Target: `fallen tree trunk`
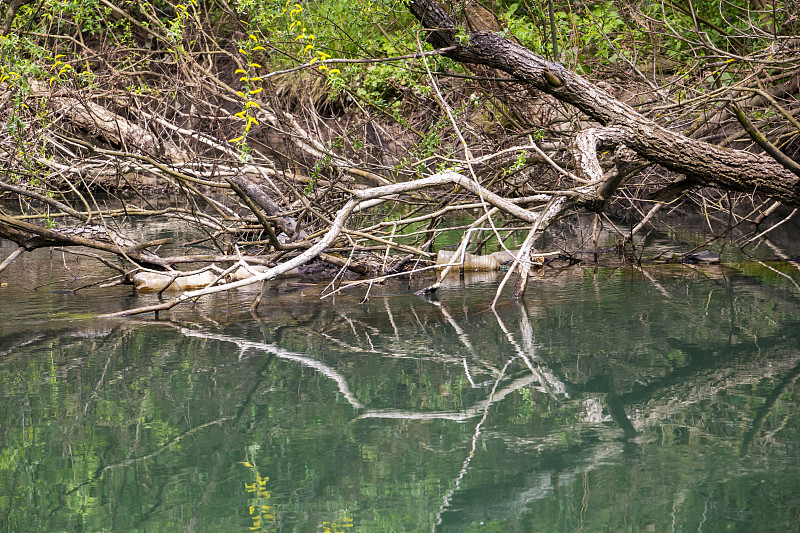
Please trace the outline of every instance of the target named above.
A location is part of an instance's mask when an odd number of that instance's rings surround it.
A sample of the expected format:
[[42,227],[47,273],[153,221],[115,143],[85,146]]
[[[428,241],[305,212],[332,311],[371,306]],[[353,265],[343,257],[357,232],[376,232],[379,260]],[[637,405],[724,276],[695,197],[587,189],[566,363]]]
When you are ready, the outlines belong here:
[[146,243],[137,243],[105,226],[95,226],[72,228],[57,230],[49,229],[14,218],[0,212],[0,238],[4,238],[14,242],[21,248],[29,251],[37,248],[61,246],[80,246],[110,252],[131,260],[140,265],[164,269],[169,266],[160,257],[150,252],[145,248],[167,243],[170,239],[163,239]]
[[[70,97],[56,95],[51,98],[50,102],[55,112],[63,115],[69,122],[86,131],[92,136],[101,138],[113,145],[137,150],[149,155],[162,157],[171,163],[176,164],[184,162],[188,157],[169,140],[162,140],[146,129],[109,110],[102,106],[93,102]],[[40,96],[49,96],[49,90],[34,84],[34,94]]]
[[[577,108],[601,125],[595,136],[602,141],[595,145],[604,150],[623,145],[637,153],[640,157],[686,176],[692,185],[717,187],[726,190],[761,194],[792,206],[800,206],[800,178],[769,156],[725,148],[693,139],[662,127],[588,81],[558,64],[547,60],[515,42],[493,32],[471,32],[467,41],[459,37],[459,29],[453,20],[435,0],[411,0],[409,10],[429,32],[428,41],[438,48],[449,48],[445,55],[459,62],[484,65],[503,71],[518,80]],[[597,153],[581,153],[581,147],[573,147],[578,159],[597,159]],[[596,163],[589,166],[595,171],[600,167]],[[599,177],[589,174],[589,180]]]

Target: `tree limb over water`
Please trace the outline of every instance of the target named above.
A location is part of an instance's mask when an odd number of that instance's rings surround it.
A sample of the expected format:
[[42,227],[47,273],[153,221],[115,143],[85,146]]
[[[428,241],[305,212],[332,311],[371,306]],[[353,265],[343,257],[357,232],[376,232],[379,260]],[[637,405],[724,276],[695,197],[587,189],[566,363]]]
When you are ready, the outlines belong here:
[[[447,185],[457,185],[484,198],[489,203],[526,221],[536,221],[539,216],[487,190],[470,179],[455,172],[448,171],[419,180],[354,191],[350,200],[338,212],[324,236],[316,243],[296,257],[249,278],[222,285],[217,285],[193,291],[187,291],[166,303],[101,315],[101,317],[129,316],[144,313],[163,311],[204,296],[271,280],[317,257],[334,242],[343,230],[348,219],[354,211],[360,211],[384,203],[387,199],[400,194]],[[577,190],[576,194],[580,197],[583,193]]]
[[472,32],[466,43],[460,38],[456,24],[435,0],[417,0],[409,3],[409,9],[429,32],[429,40],[437,47],[456,47],[448,56],[459,62],[484,65],[501,70],[520,81],[575,107],[600,124],[593,136],[596,140],[590,143],[580,142],[580,134],[572,148],[580,171],[591,180],[598,178],[597,148],[608,149],[625,146],[633,150],[642,158],[684,175],[695,185],[719,187],[724,190],[760,193],[792,206],[800,206],[800,178],[770,157],[745,151],[724,148],[693,139],[660,126],[590,82],[556,63],[548,61],[524,47],[493,32]]

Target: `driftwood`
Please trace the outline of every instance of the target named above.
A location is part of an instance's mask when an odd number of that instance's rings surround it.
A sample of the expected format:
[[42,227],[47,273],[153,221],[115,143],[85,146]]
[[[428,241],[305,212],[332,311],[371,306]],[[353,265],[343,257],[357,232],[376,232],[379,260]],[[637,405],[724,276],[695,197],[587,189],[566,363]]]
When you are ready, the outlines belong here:
[[105,315],[105,317],[128,316],[144,313],[168,310],[182,303],[189,302],[201,297],[274,279],[278,276],[310,261],[319,256],[332,244],[343,230],[346,223],[351,214],[380,204],[397,195],[432,187],[459,186],[485,198],[488,203],[526,220],[537,220],[539,215],[520,207],[488,191],[468,178],[452,171],[448,171],[412,182],[401,183],[361,190],[353,192],[351,199],[338,211],[328,230],[321,239],[299,255],[263,272],[249,278],[193,291],[188,291],[169,301],[161,304],[122,311]]
[[[161,156],[171,163],[178,164],[185,160],[186,156],[180,149],[171,142],[158,139],[153,133],[138,125],[96,103],[86,100],[80,100],[76,98],[58,96],[50,99],[55,112],[64,115],[70,122],[93,135],[101,138],[113,145],[138,150],[153,156]],[[39,92],[50,92],[40,88]]]

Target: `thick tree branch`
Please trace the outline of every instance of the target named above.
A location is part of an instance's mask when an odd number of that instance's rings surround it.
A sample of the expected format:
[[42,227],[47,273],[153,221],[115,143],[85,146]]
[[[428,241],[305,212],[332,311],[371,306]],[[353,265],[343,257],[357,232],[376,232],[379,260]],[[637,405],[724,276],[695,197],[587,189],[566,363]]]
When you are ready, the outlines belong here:
[[561,101],[572,105],[603,126],[617,126],[626,128],[632,133],[625,141],[625,145],[647,160],[684,175],[696,185],[714,186],[727,190],[759,193],[793,206],[800,206],[800,178],[770,158],[759,154],[724,148],[689,138],[660,126],[583,78],[556,63],[549,61],[505,37],[489,32],[472,32],[467,43],[459,39],[456,24],[435,0],[417,0],[409,3],[409,9],[430,32],[429,41],[439,48],[455,46],[455,50],[446,54],[456,61],[490,66],[507,73],[520,81],[549,94]]
[[72,230],[68,232],[63,232],[42,227],[19,220],[0,212],[0,237],[13,241],[26,250],[31,250],[43,247],[66,246],[81,246],[110,252],[129,259],[139,264],[163,269],[168,266],[156,255],[142,249],[142,245],[121,236],[112,235],[108,230],[101,232],[107,236],[110,242],[106,243],[93,238],[87,238]]
[[734,103],[733,108],[739,122],[751,138],[766,152],[787,169],[800,177],[800,164],[790,158],[782,152],[774,145],[766,139],[762,133],[751,123],[742,109]]

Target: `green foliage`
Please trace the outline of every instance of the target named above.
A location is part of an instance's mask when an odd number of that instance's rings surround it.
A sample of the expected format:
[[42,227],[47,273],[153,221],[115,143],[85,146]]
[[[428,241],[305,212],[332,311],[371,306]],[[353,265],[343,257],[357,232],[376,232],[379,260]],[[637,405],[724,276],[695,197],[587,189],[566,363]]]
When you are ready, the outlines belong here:
[[309,195],[314,192],[317,183],[325,170],[329,169],[332,159],[330,155],[326,155],[322,158],[317,160],[311,170],[310,179],[303,192],[307,195]]
[[[52,15],[46,18],[55,22],[59,31],[66,31],[69,25],[73,24],[90,35],[99,35],[104,32],[111,11],[109,7],[101,6],[98,0],[48,0],[43,6]],[[55,16],[57,12],[62,16]]]
[[28,77],[39,78],[44,76],[47,71],[47,60],[50,56],[49,52],[35,40],[27,36],[15,35],[13,32],[5,36],[0,35],[0,79],[0,83],[7,83],[18,88],[28,88]]
[[504,175],[510,175],[524,168],[528,154],[526,150],[521,150],[513,164],[503,169]]
[[[630,61],[659,54],[669,56],[678,63],[703,56],[699,49],[707,45],[723,51],[743,56],[765,48],[775,33],[790,35],[794,32],[796,13],[786,2],[777,1],[767,12],[756,12],[747,0],[724,2],[716,0],[704,0],[690,4],[694,9],[694,18],[686,3],[648,2],[627,6],[619,2],[599,1],[575,5],[571,3],[555,0],[554,5],[556,31],[562,62],[579,71],[588,71],[623,62],[622,54]],[[508,24],[508,28],[522,44],[546,56],[552,56],[550,40],[550,23],[546,0],[501,3],[501,12]],[[646,26],[644,20],[650,21]]]
[[548,55],[547,33],[543,30],[547,17],[545,4],[541,2],[513,2],[504,5],[503,17],[507,21],[509,30],[523,45],[543,55]]
[[331,99],[345,93],[350,93],[368,105],[387,110],[391,115],[400,112],[402,94],[424,95],[429,89],[421,72],[413,73],[406,62],[372,64],[326,65],[325,60],[335,58],[383,57],[406,54],[418,47],[413,32],[403,31],[388,32],[382,28],[405,29],[413,25],[410,16],[400,0],[358,0],[354,2],[343,0],[328,0],[316,2],[260,2],[253,0],[239,0],[235,5],[252,32],[261,32],[269,43],[270,51],[268,60],[271,71],[289,68],[305,63],[325,74],[327,90]]
[[401,9],[401,16],[408,17],[400,1],[388,0],[379,1],[365,0],[348,1],[344,0],[330,0],[311,2],[237,0],[237,10],[249,22],[251,30],[261,30],[270,36],[271,43],[277,50],[286,54],[280,61],[286,61],[291,57],[312,59],[320,50],[334,57],[352,57],[366,54],[373,55],[379,51],[386,41],[377,24],[391,25],[397,11]]

